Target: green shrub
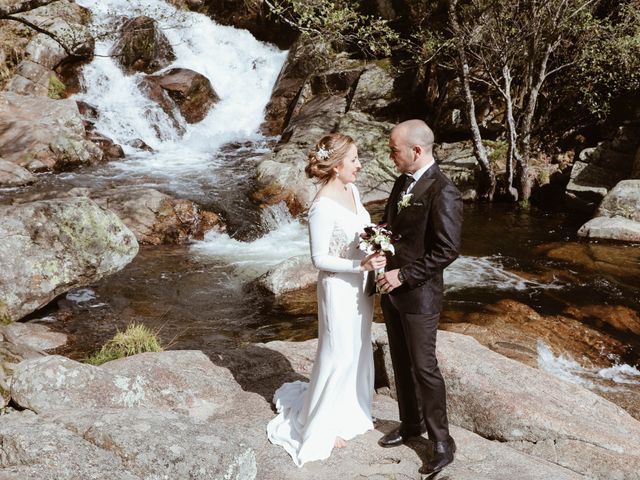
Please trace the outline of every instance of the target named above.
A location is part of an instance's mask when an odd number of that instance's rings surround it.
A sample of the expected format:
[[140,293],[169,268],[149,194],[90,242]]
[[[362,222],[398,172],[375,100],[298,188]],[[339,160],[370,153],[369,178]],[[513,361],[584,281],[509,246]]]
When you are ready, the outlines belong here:
[[157,332],[142,324],[133,323],[128,326],[124,332],[118,331],[114,337],[110,340],[96,353],[84,360],[85,362],[94,365],[100,365],[106,362],[146,352],[158,352],[163,351]]
[[49,80],[48,91],[48,97],[52,99],[61,99],[65,97],[65,93],[66,87],[64,83],[60,81],[56,75],[52,74]]

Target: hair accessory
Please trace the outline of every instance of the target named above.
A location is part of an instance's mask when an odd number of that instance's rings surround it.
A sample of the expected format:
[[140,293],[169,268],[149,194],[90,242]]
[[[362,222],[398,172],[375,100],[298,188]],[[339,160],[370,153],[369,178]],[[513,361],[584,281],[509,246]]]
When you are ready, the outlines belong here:
[[319,145],[316,152],[316,157],[321,160],[324,160],[328,158],[331,152],[331,151],[323,147],[325,146]]

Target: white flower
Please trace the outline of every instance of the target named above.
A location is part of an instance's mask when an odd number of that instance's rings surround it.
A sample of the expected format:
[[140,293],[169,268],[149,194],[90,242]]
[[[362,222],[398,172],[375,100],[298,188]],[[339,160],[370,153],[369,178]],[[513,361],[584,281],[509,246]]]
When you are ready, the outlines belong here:
[[323,160],[327,159],[330,155],[330,151],[324,148],[324,146],[319,146],[316,152],[316,155],[318,159]]
[[411,198],[413,197],[413,194],[407,194],[403,195],[402,199],[398,201],[397,205],[398,209],[398,213],[399,212],[410,205]]

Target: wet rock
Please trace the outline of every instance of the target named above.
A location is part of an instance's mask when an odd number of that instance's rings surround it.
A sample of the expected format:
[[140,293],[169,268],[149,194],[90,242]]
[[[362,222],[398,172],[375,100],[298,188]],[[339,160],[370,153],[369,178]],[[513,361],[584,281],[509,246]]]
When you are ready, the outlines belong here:
[[26,169],[16,164],[0,158],[0,187],[13,187],[25,185],[35,181],[35,177]]
[[131,261],[138,251],[138,244],[133,234],[114,213],[104,209],[86,198],[72,198],[70,199],[42,201],[13,206],[0,207],[0,235],[3,239],[4,248],[0,249],[0,264],[4,265],[0,273],[0,307],[4,307],[6,320],[17,320],[46,304],[60,294],[73,288],[85,286],[121,269]]
[[0,155],[6,160],[34,172],[41,171],[60,171],[100,161],[103,154],[97,146],[85,138],[85,129],[75,101],[70,99],[58,100],[20,95],[9,92],[0,92]]
[[96,120],[98,117],[98,110],[96,106],[83,101],[76,100],[77,107],[80,114],[83,118],[91,120]]
[[199,206],[190,200],[173,198],[154,189],[130,187],[119,187],[113,189],[89,194],[92,199],[98,204],[115,212],[134,233],[139,243],[155,245],[170,243],[179,244],[184,243],[193,238],[199,239],[203,238],[205,232],[212,229],[224,230],[221,220],[215,213],[203,211]]
[[112,140],[104,135],[97,132],[91,132],[87,138],[95,144],[102,150],[103,154],[103,160],[115,159],[124,158],[125,154],[123,148]]
[[182,68],[175,68],[157,76],[150,76],[146,79],[156,83],[165,91],[177,105],[184,119],[189,123],[196,123],[204,119],[211,107],[216,104],[220,100],[208,79],[204,76],[191,70]]
[[633,221],[625,218],[615,217],[616,218],[602,217],[596,217],[584,224],[578,231],[578,235],[582,237],[624,241],[637,243],[640,242],[640,222]]
[[127,73],[139,72],[152,73],[168,66],[175,60],[175,54],[166,36],[158,29],[157,22],[149,17],[141,16],[129,20],[124,23],[119,32],[120,38],[113,47],[110,54],[114,56]]
[[280,263],[260,277],[257,281],[258,285],[268,292],[274,295],[279,296],[285,293],[300,289],[316,283],[318,275],[318,271],[313,265],[308,255],[300,255],[288,259]]
[[[151,77],[147,76],[138,80],[137,84],[141,92],[151,100],[156,103],[169,118],[173,126],[181,136],[185,130],[179,118],[179,110],[176,104],[166,91]],[[151,112],[146,112],[148,117],[151,117]]]
[[140,139],[134,139],[134,140],[128,143],[128,145],[134,148],[142,150],[149,152],[153,152],[154,151],[152,147],[151,147],[142,140]]
[[[589,366],[611,367],[611,359],[601,353],[623,355],[626,351],[626,344],[603,334],[583,322],[590,317],[592,323],[597,318],[601,319],[602,324],[615,323],[631,327],[636,323],[624,307],[604,306],[596,317],[597,309],[586,307],[581,308],[571,307],[557,315],[543,316],[527,305],[511,300],[501,300],[493,304],[487,305],[477,312],[460,312],[448,310],[444,313],[441,325],[442,329],[471,336],[483,345],[494,351],[535,368],[538,363],[537,343],[542,340],[555,352],[567,354]],[[624,327],[621,331],[628,329]]]
[[67,341],[67,336],[63,333],[51,331],[47,326],[35,323],[27,323],[15,322],[5,326],[0,326],[0,330],[7,341],[16,344],[20,344],[35,350],[50,350],[65,345]]
[[640,248],[630,247],[622,249],[614,245],[605,245],[577,243],[553,243],[536,247],[533,253],[542,254],[553,259],[565,261],[574,264],[591,271],[607,273],[633,281],[640,277]]

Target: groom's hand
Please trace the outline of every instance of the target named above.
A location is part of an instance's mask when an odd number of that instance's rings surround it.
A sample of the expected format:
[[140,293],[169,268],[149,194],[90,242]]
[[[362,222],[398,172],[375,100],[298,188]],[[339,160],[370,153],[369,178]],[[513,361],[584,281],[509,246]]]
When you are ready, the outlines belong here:
[[382,293],[388,293],[401,285],[401,283],[398,277],[399,269],[395,269],[379,274],[376,280],[378,287]]

